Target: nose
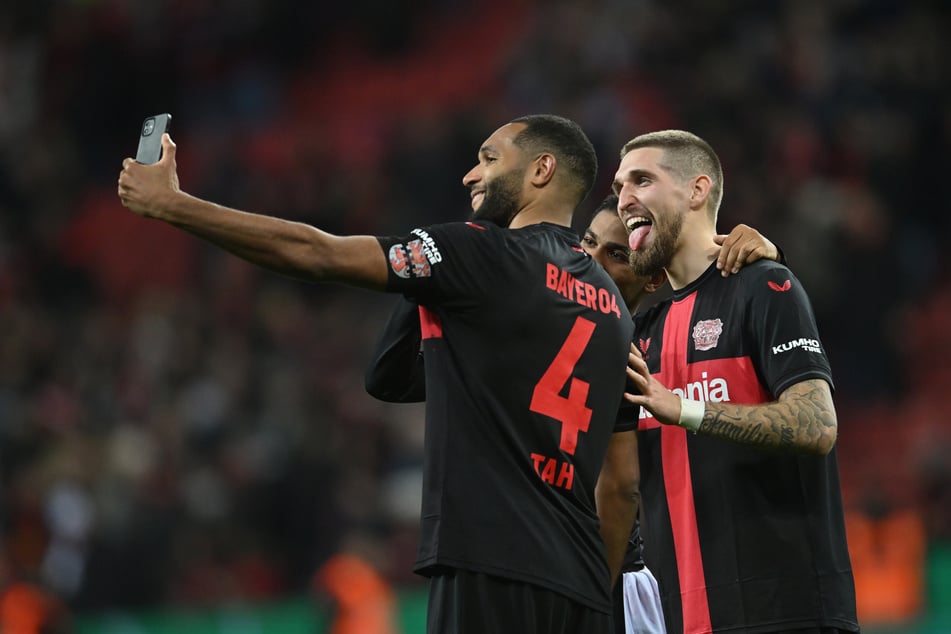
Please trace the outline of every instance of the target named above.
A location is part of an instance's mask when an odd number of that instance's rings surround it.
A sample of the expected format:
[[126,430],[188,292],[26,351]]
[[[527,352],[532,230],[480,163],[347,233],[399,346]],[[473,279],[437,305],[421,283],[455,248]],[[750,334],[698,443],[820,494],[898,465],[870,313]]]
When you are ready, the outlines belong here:
[[619,217],[623,218],[623,212],[631,203],[637,201],[637,197],[634,193],[634,187],[629,183],[624,183],[618,193],[618,203],[616,211]]
[[470,188],[481,179],[480,166],[476,165],[467,173],[463,176],[462,182],[465,187]]
[[607,259],[606,254],[604,249],[599,247],[588,251],[589,255],[600,265],[604,268],[608,267],[607,266]]

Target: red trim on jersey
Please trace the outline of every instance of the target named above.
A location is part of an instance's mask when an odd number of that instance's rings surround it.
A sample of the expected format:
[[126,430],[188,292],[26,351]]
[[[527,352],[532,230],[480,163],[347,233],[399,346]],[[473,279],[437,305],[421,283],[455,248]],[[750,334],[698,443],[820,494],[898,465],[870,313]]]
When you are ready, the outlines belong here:
[[480,225],[476,224],[472,222],[466,222],[464,223],[470,227],[484,231],[486,230],[486,228]]
[[[639,419],[638,424],[637,431],[645,431],[662,427],[662,424],[657,421],[652,415],[647,417]],[[647,411],[642,409],[641,412],[645,412]]]
[[421,330],[421,339],[442,338],[443,334],[441,320],[437,314],[423,306],[419,306],[419,314]]
[[[688,634],[712,631],[705,577],[701,553],[688,454],[686,431],[676,426],[663,425],[661,429],[661,448],[664,480],[675,549],[682,605],[684,633]],[[662,365],[659,379],[667,386],[686,385],[687,343],[690,339],[691,319],[696,298],[695,292],[683,300],[672,304],[665,321],[663,339],[663,359],[667,361],[666,368]]]

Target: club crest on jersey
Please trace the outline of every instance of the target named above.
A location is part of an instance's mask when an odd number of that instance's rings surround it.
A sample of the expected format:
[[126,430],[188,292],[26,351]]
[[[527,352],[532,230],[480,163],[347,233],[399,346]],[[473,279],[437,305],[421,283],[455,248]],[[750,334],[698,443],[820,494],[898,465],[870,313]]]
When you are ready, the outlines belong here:
[[711,320],[702,320],[697,322],[694,327],[692,333],[695,349],[699,351],[709,350],[717,346],[719,338],[723,330],[723,322],[718,318]]
[[388,256],[391,268],[397,276],[406,279],[410,278],[429,277],[431,273],[431,265],[424,251],[424,243],[420,240],[413,240],[405,244],[395,244],[391,246]]
[[651,337],[646,339],[639,339],[638,346],[642,354],[646,355],[651,342]]

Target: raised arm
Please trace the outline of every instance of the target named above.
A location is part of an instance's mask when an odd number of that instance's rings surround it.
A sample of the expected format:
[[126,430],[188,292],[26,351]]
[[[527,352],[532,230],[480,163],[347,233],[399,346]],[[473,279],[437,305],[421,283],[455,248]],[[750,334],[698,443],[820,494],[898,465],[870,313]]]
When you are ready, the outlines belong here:
[[418,305],[401,297],[399,302],[390,315],[375,349],[365,377],[365,386],[368,393],[379,400],[390,402],[420,402],[426,399],[423,356],[420,350],[421,336]]
[[[626,393],[625,397],[629,402],[647,408],[660,423],[693,427],[699,422],[696,433],[718,437],[738,444],[805,454],[826,455],[833,449],[837,437],[837,418],[829,385],[824,379],[808,379],[792,385],[780,394],[777,400],[766,404],[740,405],[727,402],[704,402],[702,415],[695,402],[683,399],[669,390],[651,375],[639,350],[632,344],[629,359],[628,375],[641,394]],[[701,417],[699,421],[690,421],[692,412]]]
[[232,209],[191,196],[180,189],[176,166],[176,146],[166,133],[162,138],[163,158],[153,165],[142,165],[130,158],[125,159],[118,181],[118,194],[123,204],[139,216],[161,220],[209,241],[248,261],[279,273],[311,281],[330,281],[383,290],[387,280],[386,257],[375,238],[368,236],[335,236],[306,224]]

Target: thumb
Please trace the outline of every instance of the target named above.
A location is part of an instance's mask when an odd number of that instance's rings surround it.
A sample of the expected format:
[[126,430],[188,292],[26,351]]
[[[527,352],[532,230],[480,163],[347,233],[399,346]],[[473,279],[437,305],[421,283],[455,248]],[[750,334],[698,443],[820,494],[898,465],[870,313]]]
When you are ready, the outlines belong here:
[[715,243],[722,246],[728,236],[725,234],[716,234],[713,239]]
[[170,135],[167,133],[163,133],[162,140],[162,145],[163,155],[160,162],[165,163],[170,162],[175,163],[176,144],[171,139]]

